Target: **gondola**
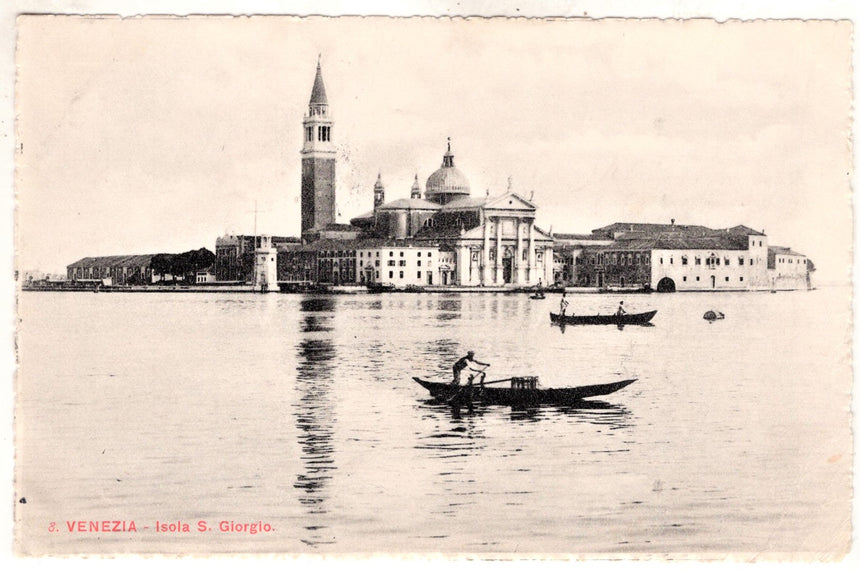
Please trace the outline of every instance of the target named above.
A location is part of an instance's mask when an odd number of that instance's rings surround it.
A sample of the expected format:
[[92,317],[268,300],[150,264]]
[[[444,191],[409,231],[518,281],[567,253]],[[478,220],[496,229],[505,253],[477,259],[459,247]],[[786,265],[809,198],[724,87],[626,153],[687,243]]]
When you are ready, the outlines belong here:
[[533,300],[543,300],[547,298],[543,292],[538,292],[528,296]]
[[[619,315],[618,314],[596,315],[565,315],[563,322],[566,325],[590,324],[607,325],[646,324],[653,318],[658,311],[654,310],[649,312],[633,314],[628,313]],[[556,324],[561,322],[559,314],[550,313],[551,323]]]
[[[585,398],[610,394],[619,390],[638,379],[628,379],[612,383],[566,388],[537,388],[537,377],[518,377],[485,383],[480,382],[472,385],[455,385],[448,383],[426,381],[418,377],[412,377],[416,382],[429,391],[431,396],[438,401],[453,404],[460,404],[474,402],[490,405],[534,406],[543,405],[567,405],[576,403]],[[505,387],[486,386],[491,384],[509,382],[511,386]]]

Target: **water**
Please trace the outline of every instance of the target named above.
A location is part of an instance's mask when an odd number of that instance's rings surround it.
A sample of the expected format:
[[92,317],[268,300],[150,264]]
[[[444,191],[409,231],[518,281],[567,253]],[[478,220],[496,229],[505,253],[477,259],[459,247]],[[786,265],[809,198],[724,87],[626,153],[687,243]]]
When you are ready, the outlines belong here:
[[[821,558],[849,548],[851,482],[849,289],[775,294],[753,293],[626,296],[629,311],[658,309],[653,327],[549,326],[548,312],[557,310],[557,295],[537,302],[518,294],[400,294],[341,296],[185,294],[22,293],[20,299],[16,501],[16,529],[21,551],[36,553],[164,552],[455,553],[695,554],[698,558],[730,553]],[[433,404],[411,376],[448,378],[453,361],[470,349],[491,365],[489,379],[519,374],[540,376],[542,386],[571,386],[638,377],[637,383],[603,398],[603,408],[478,408],[471,413]],[[68,532],[67,521],[135,521],[137,533]],[[581,314],[612,311],[620,298],[606,295],[573,295],[570,309]],[[270,524],[272,531],[251,534],[217,530],[219,522]],[[155,532],[156,522],[188,522],[189,532]],[[708,308],[724,312],[727,319],[710,324],[701,318]],[[200,519],[215,531],[196,532]]]

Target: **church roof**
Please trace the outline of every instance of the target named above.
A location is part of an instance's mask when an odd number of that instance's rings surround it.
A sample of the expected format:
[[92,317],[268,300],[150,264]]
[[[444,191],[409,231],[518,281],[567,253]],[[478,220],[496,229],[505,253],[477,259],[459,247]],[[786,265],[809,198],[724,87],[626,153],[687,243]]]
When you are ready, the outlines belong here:
[[315,78],[309,103],[310,105],[319,104],[327,105],[327,97],[322,75],[320,62],[318,61]]
[[418,209],[427,210],[438,210],[442,208],[439,204],[418,198],[402,198],[385,203],[379,206],[378,210]]
[[467,197],[457,198],[440,207],[442,211],[450,210],[471,209],[483,207],[487,201],[487,197]]

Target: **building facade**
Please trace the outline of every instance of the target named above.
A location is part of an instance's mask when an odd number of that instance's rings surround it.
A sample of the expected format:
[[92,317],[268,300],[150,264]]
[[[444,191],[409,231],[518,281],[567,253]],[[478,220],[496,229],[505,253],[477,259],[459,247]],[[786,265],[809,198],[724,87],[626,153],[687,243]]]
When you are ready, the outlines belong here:
[[152,259],[156,255],[139,255],[87,257],[77,261],[67,266],[67,281],[101,283],[107,285],[127,285],[150,284],[164,279],[171,280],[172,276],[153,273],[151,266]]
[[576,285],[604,288],[623,287],[640,287],[664,292],[683,291],[719,291],[764,290],[769,288],[800,289],[812,286],[808,276],[806,257],[795,252],[780,256],[774,252],[789,250],[768,246],[768,238],[764,233],[745,226],[717,230],[701,226],[686,226],[676,225],[672,224],[636,224],[618,223],[594,230],[593,235],[599,239],[612,239],[609,243],[583,247],[574,257],[574,277]]
[[[255,251],[263,246],[263,235],[236,235],[230,234],[216,238],[215,261],[215,281],[220,282],[243,283],[255,283]],[[266,236],[268,247],[276,250],[281,247],[297,246],[300,242],[299,238],[276,236]]]

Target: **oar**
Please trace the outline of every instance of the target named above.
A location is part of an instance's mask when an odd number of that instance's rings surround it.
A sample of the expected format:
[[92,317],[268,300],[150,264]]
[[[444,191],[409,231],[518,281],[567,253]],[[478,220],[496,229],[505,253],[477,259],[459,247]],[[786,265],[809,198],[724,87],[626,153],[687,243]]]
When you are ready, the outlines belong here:
[[[472,387],[475,385],[467,382],[467,384],[461,386],[459,390],[451,397],[446,401],[449,404],[453,402],[458,398],[459,398],[463,390],[467,387]],[[476,372],[476,376],[479,374],[483,374],[486,369],[491,365],[487,364],[481,370]]]

